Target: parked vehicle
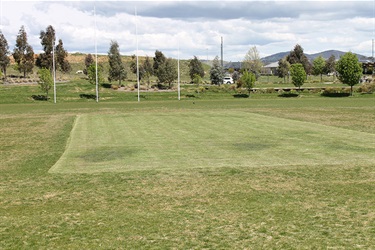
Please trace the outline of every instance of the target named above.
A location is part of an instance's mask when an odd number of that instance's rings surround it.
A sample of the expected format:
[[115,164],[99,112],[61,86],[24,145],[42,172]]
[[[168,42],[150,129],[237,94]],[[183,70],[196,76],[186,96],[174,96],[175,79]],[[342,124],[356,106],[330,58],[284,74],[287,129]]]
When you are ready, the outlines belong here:
[[224,77],[223,82],[225,84],[233,84],[234,82],[232,78],[233,77]]

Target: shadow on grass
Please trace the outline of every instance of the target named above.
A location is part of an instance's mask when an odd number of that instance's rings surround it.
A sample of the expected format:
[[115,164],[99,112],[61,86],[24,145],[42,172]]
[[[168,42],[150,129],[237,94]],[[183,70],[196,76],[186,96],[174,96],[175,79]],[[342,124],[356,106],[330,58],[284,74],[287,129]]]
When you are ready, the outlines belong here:
[[128,147],[99,147],[101,148],[97,148],[89,150],[83,154],[79,156],[82,159],[88,162],[103,162],[115,160],[120,159],[124,159],[131,156],[139,151],[136,150],[127,148]]
[[249,95],[247,94],[234,94],[233,97],[236,98],[249,98]]
[[[147,96],[145,95],[140,95],[142,94],[139,95],[140,99],[147,99]],[[134,96],[137,97],[138,97],[138,95]]]
[[350,93],[322,93],[321,96],[328,97],[333,97],[337,98],[344,97],[349,97],[350,95]]
[[193,94],[187,94],[186,97],[189,98],[194,98],[197,97]]
[[48,99],[46,95],[32,95],[33,100],[42,101],[49,101],[47,100],[51,98],[48,97]]
[[297,97],[300,95],[296,93],[284,93],[277,96],[285,98],[292,98]]
[[92,94],[80,94],[80,96],[79,94],[80,98],[85,99],[96,99],[96,95]]
[[108,83],[104,83],[100,85],[104,88],[111,88],[112,85]]

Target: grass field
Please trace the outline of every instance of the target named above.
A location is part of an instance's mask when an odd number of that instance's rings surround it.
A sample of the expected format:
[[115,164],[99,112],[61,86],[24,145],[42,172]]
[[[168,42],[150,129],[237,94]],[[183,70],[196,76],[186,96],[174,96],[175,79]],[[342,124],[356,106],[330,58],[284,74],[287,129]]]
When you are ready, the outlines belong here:
[[[140,103],[120,97],[98,103],[91,100],[69,101],[70,91],[68,87],[60,96],[67,98],[55,105],[50,102],[24,101],[29,95],[18,89],[1,89],[0,126],[0,249],[116,249],[120,248],[137,249],[312,249],[371,249],[375,244],[375,164],[374,160],[375,114],[375,99],[373,95],[358,95],[346,98],[326,98],[315,95],[286,98],[268,95],[247,99],[235,99],[231,96],[209,94],[193,101],[186,98],[179,102],[169,98],[172,93],[150,98]],[[5,101],[10,96],[20,96],[17,102]]]
[[[229,110],[210,112],[192,112],[186,111],[180,112],[128,114],[114,115],[80,115],[76,120],[67,149],[62,157],[51,169],[50,173],[87,173],[138,170],[163,170],[174,171],[184,169],[232,167],[262,167],[331,165],[354,164],[368,165],[375,164],[375,134],[351,131],[333,127],[260,115],[242,111]],[[348,138],[342,136],[346,134],[351,134]]]

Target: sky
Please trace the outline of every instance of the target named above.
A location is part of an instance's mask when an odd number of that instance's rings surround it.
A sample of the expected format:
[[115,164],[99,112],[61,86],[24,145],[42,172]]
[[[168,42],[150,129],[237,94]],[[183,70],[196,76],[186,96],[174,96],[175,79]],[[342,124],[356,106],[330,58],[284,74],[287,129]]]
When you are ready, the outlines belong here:
[[62,39],[65,48],[68,52],[95,53],[95,40],[97,44],[97,51],[101,54],[108,54],[111,41],[117,41],[122,55],[136,54],[138,44],[138,54],[142,56],[147,55],[153,57],[156,50],[162,51],[167,57],[189,59],[196,55],[199,59],[212,59],[221,54],[221,38],[223,38],[224,61],[242,61],[249,49],[256,46],[261,57],[292,50],[296,44],[300,44],[306,53],[310,54],[332,49],[361,54],[367,56],[371,56],[375,27],[375,0],[353,1],[309,1],[301,0],[279,1],[255,1],[251,0],[233,1],[98,1],[34,1],[0,0],[0,28],[8,42],[11,51],[13,51],[16,37],[22,25],[25,27],[29,43],[37,54],[42,51],[39,34],[50,25],[54,27],[57,39]]

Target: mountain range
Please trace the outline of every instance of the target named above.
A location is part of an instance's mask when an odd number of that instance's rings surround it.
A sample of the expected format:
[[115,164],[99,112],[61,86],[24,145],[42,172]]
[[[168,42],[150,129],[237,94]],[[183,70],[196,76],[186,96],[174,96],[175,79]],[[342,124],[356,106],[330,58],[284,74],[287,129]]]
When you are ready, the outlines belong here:
[[[336,50],[328,50],[326,51],[325,51],[313,54],[305,54],[310,61],[313,61],[316,57],[321,56],[325,59],[327,59],[332,55],[334,55],[337,61],[342,55],[343,55],[347,52],[344,52]],[[278,53],[265,57],[261,58],[261,60],[265,66],[266,65],[274,62],[278,62],[281,59],[288,55],[289,55],[290,51],[286,52],[282,52]],[[359,60],[367,60],[371,59],[371,58],[358,54],[356,54]]]

